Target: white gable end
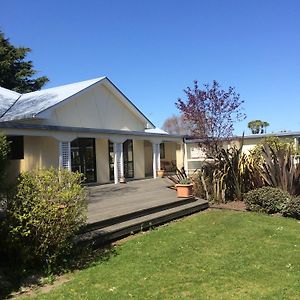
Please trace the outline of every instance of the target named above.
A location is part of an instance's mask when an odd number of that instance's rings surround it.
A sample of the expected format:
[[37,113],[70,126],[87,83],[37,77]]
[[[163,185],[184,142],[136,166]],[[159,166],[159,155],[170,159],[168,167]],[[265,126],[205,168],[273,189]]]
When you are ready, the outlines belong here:
[[49,119],[43,121],[44,124],[62,126],[66,126],[103,129],[130,130],[143,131],[147,125],[146,121],[128,107],[119,96],[112,93],[109,88],[102,84],[100,85],[96,85],[85,92],[73,98],[71,101],[64,103],[53,109],[49,115]]

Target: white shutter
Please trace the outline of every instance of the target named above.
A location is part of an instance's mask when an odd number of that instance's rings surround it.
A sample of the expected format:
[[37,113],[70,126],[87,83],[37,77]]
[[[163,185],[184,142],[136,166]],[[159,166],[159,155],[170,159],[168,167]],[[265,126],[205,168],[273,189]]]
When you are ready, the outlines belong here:
[[65,169],[71,170],[71,155],[70,142],[60,142],[60,167],[61,167]]

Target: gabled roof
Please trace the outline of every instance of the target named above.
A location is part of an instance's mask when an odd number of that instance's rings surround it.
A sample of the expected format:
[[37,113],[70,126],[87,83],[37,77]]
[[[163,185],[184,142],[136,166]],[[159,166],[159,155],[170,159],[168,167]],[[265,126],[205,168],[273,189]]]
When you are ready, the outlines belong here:
[[0,119],[15,102],[19,97],[20,99],[21,94],[18,93],[4,88],[2,87],[0,87]]
[[98,84],[104,84],[112,91],[117,94],[123,103],[132,111],[151,126],[155,127],[153,123],[116,87],[106,76],[94,79],[80,82],[61,86],[28,93],[20,94],[0,87],[0,122],[37,118],[42,118],[46,112],[57,107],[57,106],[65,103],[71,100],[76,96],[87,91],[92,87]]

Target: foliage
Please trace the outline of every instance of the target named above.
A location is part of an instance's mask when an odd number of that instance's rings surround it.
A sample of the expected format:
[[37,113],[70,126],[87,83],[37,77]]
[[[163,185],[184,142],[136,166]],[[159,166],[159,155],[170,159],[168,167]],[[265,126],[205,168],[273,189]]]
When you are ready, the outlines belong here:
[[180,116],[173,115],[165,120],[161,128],[170,134],[175,134],[188,135],[190,134],[187,121],[185,120],[184,119],[182,115]]
[[188,185],[192,183],[191,179],[187,178],[181,180],[180,179],[179,184],[184,185]]
[[300,243],[299,224],[293,220],[281,218],[271,218],[262,214],[233,212],[224,211],[209,211],[204,214],[196,215],[157,229],[129,240],[115,247],[116,255],[104,262],[96,261],[93,266],[81,271],[69,274],[70,281],[64,284],[57,285],[47,293],[38,292],[36,299],[131,299],[213,299],[217,300],[222,299],[298,299],[300,292],[299,278],[300,274],[299,262],[300,254],[298,247]]
[[292,198],[288,200],[283,211],[283,215],[286,217],[290,217],[298,219],[300,219],[300,197],[292,197]]
[[292,195],[300,195],[300,164],[296,165],[293,159],[294,150],[293,143],[289,140],[281,140],[277,138],[268,138],[261,143],[248,155],[242,153],[243,139],[240,148],[232,147],[226,149],[222,149],[211,163],[207,163],[195,178],[195,190],[198,196],[206,197],[206,199],[215,202],[223,202],[236,199],[243,200],[243,194],[251,190],[266,186],[278,187]]
[[263,187],[250,191],[244,195],[244,199],[247,209],[252,211],[269,213],[270,214],[280,212],[282,212],[284,208],[286,203],[290,200],[291,196],[286,192],[278,188],[270,187]]
[[181,182],[189,180],[189,179],[183,167],[182,167],[180,171],[177,167],[176,170],[175,175],[170,175],[166,177],[173,182],[175,184],[179,184]]
[[39,90],[49,81],[46,76],[35,78],[31,78],[38,72],[33,69],[33,65],[32,61],[26,61],[25,59],[27,55],[31,50],[30,48],[20,47],[15,47],[10,43],[9,39],[5,38],[4,33],[0,31],[0,86],[20,93],[24,93]]
[[274,149],[278,149],[281,151],[291,151],[292,155],[296,154],[294,147],[294,143],[292,139],[288,138],[278,138],[280,137],[270,136],[272,137],[267,137],[263,139],[250,151],[250,155],[254,157],[255,160],[259,161],[263,157],[262,156],[264,145],[266,145]]
[[215,202],[225,202],[229,200],[243,200],[243,194],[249,190],[253,185],[249,184],[256,178],[251,178],[252,170],[246,154],[242,153],[243,141],[242,145],[238,148],[234,146],[227,149],[221,149],[214,161],[206,163],[198,174],[195,179],[195,191],[203,195],[205,191],[206,199]]
[[241,165],[243,155],[242,152],[242,146],[238,149],[235,147],[231,147],[227,150],[223,149],[221,150],[219,159],[216,166],[217,168],[216,172],[220,173],[221,171],[221,176],[224,176],[226,187],[226,193],[229,198],[237,200],[242,200],[243,186],[243,179],[242,174],[243,176]]
[[270,124],[268,122],[259,120],[253,120],[248,123],[248,128],[251,130],[252,134],[261,134],[266,133],[266,129]]
[[85,225],[87,204],[85,190],[81,185],[82,174],[70,172],[66,170],[57,170],[52,168],[48,170],[41,170],[22,173],[14,196],[8,201],[7,216],[7,225],[9,229],[9,236],[11,241],[15,248],[19,248],[20,253],[25,265],[39,265],[51,267],[57,263],[59,259],[68,253],[72,245],[72,239],[81,226]]
[[285,191],[289,192],[292,195],[300,195],[300,164],[295,165],[292,154],[292,147],[284,148],[279,147],[275,146],[271,146],[264,144],[262,148],[262,155],[263,161],[256,166],[257,176],[261,177],[266,185],[274,187],[278,187]]
[[9,146],[5,136],[1,134],[0,135],[0,190],[1,192],[2,182],[3,178],[4,178],[6,167],[8,162]]
[[209,196],[212,195],[212,172],[213,172],[212,168],[212,164],[206,163],[204,163],[201,169],[197,170],[195,173],[193,177],[193,181],[194,185],[193,187],[195,196],[205,199],[209,201],[211,197]]
[[235,121],[240,121],[246,117],[241,111],[241,105],[245,102],[240,100],[240,96],[233,87],[229,87],[227,91],[222,89],[217,81],[213,81],[212,85],[206,84],[204,85],[204,89],[200,89],[197,81],[194,81],[194,88],[187,87],[184,91],[187,98],[186,100],[178,99],[176,105],[182,114],[185,120],[188,122],[189,128],[192,134],[203,140],[203,144],[209,156],[214,156],[222,147],[223,141],[232,137],[233,131],[233,125]]

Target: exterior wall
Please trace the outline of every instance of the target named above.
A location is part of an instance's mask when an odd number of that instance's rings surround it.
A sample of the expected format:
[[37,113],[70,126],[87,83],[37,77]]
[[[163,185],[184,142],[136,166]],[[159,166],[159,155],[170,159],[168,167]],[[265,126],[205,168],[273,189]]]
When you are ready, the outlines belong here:
[[166,172],[170,172],[174,170],[173,165],[173,164],[176,165],[176,143],[168,142],[164,142],[165,157],[163,158],[161,155],[161,168],[165,170]]
[[152,145],[153,144],[148,141],[145,141],[144,144],[144,148],[145,166],[145,176],[148,176],[153,175],[153,158]]
[[247,154],[251,150],[261,141],[261,138],[257,138],[253,139],[246,139],[245,138],[243,147],[242,152]]
[[182,144],[177,143],[176,146],[176,167],[180,170],[183,166],[184,168],[184,154],[183,149],[184,145]]
[[147,125],[140,119],[127,107],[122,103],[120,99],[109,91],[109,89],[103,86],[98,86],[72,100],[70,102],[55,109],[51,116],[51,119],[43,121],[44,124],[62,126],[69,126],[89,128],[111,129],[122,130],[130,130],[143,131]]
[[109,173],[109,161],[108,144],[108,140],[106,139],[96,139],[95,144],[96,144],[96,148],[95,153],[96,151],[96,162],[97,182],[100,183],[106,183],[110,182]]
[[22,172],[31,170],[35,170],[43,168],[48,168],[52,167],[57,168],[59,165],[59,142],[53,138],[47,137],[42,137],[24,136],[24,159],[20,160],[11,160],[8,169],[8,180],[12,181]]
[[[183,167],[183,153],[179,144],[175,142],[164,142],[165,148],[165,158],[161,158],[161,164],[163,168],[164,162],[165,162],[169,163],[174,162],[178,168],[179,165],[181,169],[182,165]],[[148,141],[145,141],[144,145],[145,159],[145,172],[146,176],[150,176],[153,175],[153,156],[152,143]]]
[[169,142],[165,142],[164,144],[165,150],[165,158],[163,159],[160,160],[162,161],[175,162],[176,160],[176,143]]
[[195,170],[199,169],[202,167],[204,162],[206,158],[205,153],[201,150],[197,151],[196,149],[200,149],[199,147],[199,143],[190,143],[186,144],[186,155],[185,153],[186,165],[185,170],[189,175],[193,174]]
[[133,150],[134,170],[134,178],[137,179],[144,178],[145,176],[145,156],[144,145],[144,141],[134,140],[133,141]]

